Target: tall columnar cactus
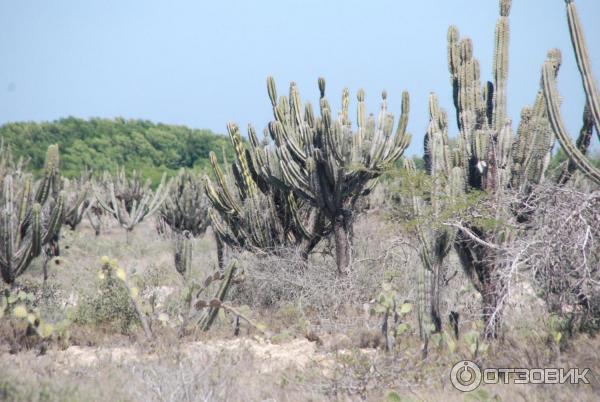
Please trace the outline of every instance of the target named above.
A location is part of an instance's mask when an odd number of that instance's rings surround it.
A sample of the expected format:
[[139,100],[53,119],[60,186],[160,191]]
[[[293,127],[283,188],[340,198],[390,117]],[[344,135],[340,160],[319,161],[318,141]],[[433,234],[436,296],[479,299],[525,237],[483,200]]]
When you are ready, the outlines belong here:
[[[46,154],[43,177],[38,180],[36,184],[35,201],[44,207],[47,205],[52,210],[58,202],[59,196],[62,192],[63,182],[59,169],[60,161],[58,145],[54,144],[49,146]],[[42,251],[45,257],[43,268],[44,280],[48,279],[48,261],[52,258],[60,255],[59,238],[59,232],[57,231],[44,242]],[[63,210],[61,219],[64,218],[64,206],[60,206]],[[67,195],[63,195],[61,203],[63,203]]]
[[114,177],[105,173],[106,188],[104,192],[95,184],[92,185],[98,204],[107,212],[112,215],[127,232],[129,234],[134,228],[138,224],[146,217],[154,214],[159,210],[168,194],[167,186],[165,185],[166,175],[163,174],[161,181],[156,190],[151,189],[151,182],[149,179],[143,182],[141,176],[135,171],[128,178],[123,168]]
[[301,198],[288,190],[277,186],[267,180],[260,173],[267,170],[266,145],[259,144],[253,129],[249,129],[252,147],[245,150],[238,127],[234,124],[228,124],[228,131],[234,147],[236,157],[228,174],[224,174],[219,165],[214,153],[209,154],[217,186],[215,187],[210,179],[206,177],[206,193],[217,213],[211,213],[211,224],[218,236],[218,240],[232,247],[246,249],[254,252],[270,254],[277,253],[284,248],[291,246],[298,246],[305,257],[313,249],[321,238],[327,235],[329,229],[319,211],[311,206]]
[[340,274],[345,273],[351,263],[350,240],[354,203],[374,187],[379,176],[399,158],[408,145],[410,136],[406,132],[409,104],[408,93],[404,91],[402,99],[402,113],[395,135],[393,131],[394,117],[387,111],[387,93],[383,92],[380,112],[377,118],[366,115],[363,90],[358,91],[357,130],[353,131],[349,113],[350,94],[346,88],[342,95],[342,109],[337,119],[333,118],[329,104],[325,96],[325,80],[320,78],[318,82],[320,94],[320,117],[315,118],[310,103],[303,108],[295,82],[290,85],[289,98],[283,97],[278,99],[274,79],[269,77],[267,84],[269,96],[273,107],[274,119],[268,126],[268,131],[275,144],[274,152],[259,146],[255,136],[250,132],[250,140],[262,168],[260,174],[274,184],[306,200],[324,214],[330,223],[335,238],[337,267]]
[[545,63],[543,69],[543,86],[546,105],[553,131],[558,138],[563,149],[570,159],[571,171],[576,167],[595,183],[600,184],[600,170],[590,163],[585,156],[591,140],[592,127],[595,125],[600,139],[600,96],[592,73],[591,64],[584,35],[574,1],[566,0],[567,19],[572,43],[587,101],[584,113],[584,124],[576,145],[572,143],[571,137],[565,128],[560,111],[560,99],[556,85],[556,65],[550,60]]
[[[424,140],[425,153],[424,158],[426,170],[431,179],[426,189],[429,206],[413,187],[411,194],[411,201],[413,209],[413,214],[417,217],[416,224],[417,237],[420,243],[420,256],[423,264],[424,272],[419,273],[419,320],[421,337],[425,338],[430,330],[437,332],[442,330],[441,305],[441,299],[446,281],[447,271],[444,261],[451,249],[455,238],[455,230],[445,226],[440,226],[439,222],[444,214],[448,214],[457,198],[464,193],[464,187],[463,168],[453,162],[448,143],[448,125],[446,112],[440,109],[435,95],[431,93],[429,101],[429,112],[430,120]],[[405,162],[405,169],[410,172],[414,172],[414,164]]]
[[[470,222],[457,231],[454,243],[466,274],[482,297],[487,336],[496,336],[500,328],[502,307],[502,300],[505,284],[499,272],[505,261],[500,247],[493,248],[488,246],[506,244],[514,238],[517,219],[513,214],[506,200],[508,192],[528,192],[531,186],[542,181],[547,168],[554,139],[542,90],[538,91],[533,107],[527,107],[523,109],[516,137],[512,131],[512,124],[507,115],[506,105],[507,93],[509,29],[510,0],[500,0],[500,15],[496,26],[493,71],[493,81],[482,86],[480,80],[480,68],[478,60],[474,58],[472,41],[468,38],[460,39],[457,27],[450,27],[448,33],[448,59],[459,135],[454,149],[448,151],[443,141],[429,141],[426,145],[426,159],[431,159],[432,154],[438,155],[440,169],[429,172],[436,177],[449,178],[444,185],[451,188],[446,193],[484,191],[491,209],[490,213],[498,222],[493,225]],[[556,49],[548,53],[548,62],[555,66],[553,74],[557,72],[560,62],[560,54]],[[437,113],[430,113],[430,128],[440,120]],[[503,225],[504,221],[516,225]],[[432,203],[436,203],[436,197],[432,197]],[[452,166],[448,176],[448,166]],[[436,138],[428,134],[427,138]]]
[[43,205],[50,196],[56,197],[60,192],[62,184],[62,179],[59,170],[59,149],[58,145],[50,145],[47,150],[44,169],[44,176],[38,181],[35,197],[35,201]]
[[0,198],[1,203],[0,218],[0,272],[5,283],[10,285],[14,284],[16,278],[26,270],[33,259],[41,254],[43,245],[48,243],[57,236],[61,226],[64,203],[64,194],[60,193],[48,212],[43,207],[35,198],[31,175],[26,175],[15,181],[12,175],[8,174],[3,179]]

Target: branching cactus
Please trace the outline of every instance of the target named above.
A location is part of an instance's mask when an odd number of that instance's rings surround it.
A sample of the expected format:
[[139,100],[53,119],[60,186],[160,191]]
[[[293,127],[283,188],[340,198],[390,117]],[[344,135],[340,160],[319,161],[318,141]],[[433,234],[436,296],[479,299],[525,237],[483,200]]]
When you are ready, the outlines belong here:
[[209,224],[209,215],[210,203],[204,192],[202,180],[190,172],[181,169],[178,175],[171,183],[169,187],[169,194],[160,210],[159,217],[159,224],[164,233],[168,225],[170,229],[171,239],[173,243],[175,267],[182,276],[190,272],[192,261],[192,242],[194,238],[204,234]]
[[216,182],[216,188],[207,176],[206,181],[206,193],[217,213],[211,213],[211,224],[220,241],[234,248],[241,248],[261,254],[274,254],[289,246],[298,246],[305,257],[313,249],[321,238],[327,235],[329,229],[325,223],[323,215],[301,198],[288,190],[274,185],[258,173],[266,169],[263,151],[251,127],[250,134],[254,145],[249,149],[244,148],[238,127],[234,124],[228,124],[228,131],[234,147],[236,159],[232,164],[230,171],[225,175],[218,163],[214,152],[210,156]]
[[155,191],[150,188],[151,183],[150,180],[143,182],[141,177],[135,170],[130,177],[127,177],[124,168],[114,177],[105,174],[106,186],[106,191],[104,192],[94,184],[92,186],[99,205],[108,213],[112,215],[127,232],[128,235],[144,218],[152,215],[159,210],[168,194],[167,186],[165,185],[166,175],[163,176],[159,185]]
[[102,228],[102,218],[104,211],[102,208],[97,206],[96,198],[91,201],[91,207],[85,212],[85,216],[90,224],[94,230],[95,236],[99,236],[101,232]]
[[180,233],[186,230],[195,237],[200,236],[205,233],[209,223],[209,215],[210,203],[204,192],[203,183],[202,179],[191,172],[181,169],[178,175],[171,183],[169,187],[169,194],[166,199],[160,210],[160,219],[175,232]]
[[91,193],[90,189],[91,177],[91,172],[85,172],[77,179],[70,180],[68,179],[63,179],[63,190],[66,194],[65,201],[65,212],[63,218],[63,224],[67,225],[71,230],[75,230],[89,210],[93,207],[95,200],[90,197]]
[[16,182],[10,174],[4,177],[1,193],[0,230],[0,269],[2,278],[6,284],[13,285],[17,277],[21,275],[28,267],[33,259],[41,254],[43,245],[48,243],[57,236],[61,226],[64,203],[64,194],[60,193],[46,217],[41,204],[36,201],[34,192],[32,188],[32,180],[30,175],[26,175]]
[[[445,178],[446,194],[472,193],[480,191],[487,195],[486,203],[496,223],[487,225],[473,220],[452,226],[460,228],[456,233],[454,243],[465,272],[478,292],[482,294],[484,319],[486,324],[486,337],[496,336],[500,329],[503,299],[505,288],[500,272],[505,261],[501,249],[514,238],[517,219],[512,212],[507,198],[509,193],[528,193],[532,185],[543,182],[554,140],[542,89],[538,91],[533,107],[523,108],[516,136],[512,132],[512,122],[507,118],[506,92],[508,74],[509,20],[511,0],[500,0],[500,15],[496,26],[493,71],[493,81],[481,86],[479,61],[473,56],[473,42],[468,38],[460,39],[457,27],[450,27],[448,33],[448,58],[459,135],[454,149],[448,151],[443,141],[436,140],[428,132],[425,154],[430,166],[429,173],[435,176],[434,184],[438,181],[438,177]],[[560,65],[560,54],[556,49],[548,53],[548,63],[555,65],[554,76]],[[438,113],[430,113],[430,128],[439,122]],[[432,201],[434,211],[437,191],[434,186]],[[439,110],[436,99],[432,98],[433,110]],[[441,161],[432,166],[434,160]],[[448,176],[448,165],[452,169]]]
[[557,65],[551,59],[545,63],[543,69],[543,84],[544,94],[552,128],[563,149],[570,159],[567,175],[571,173],[577,168],[587,177],[595,183],[600,184],[600,170],[589,162],[585,155],[590,145],[593,127],[595,126],[600,140],[600,96],[592,72],[591,63],[581,23],[573,0],[566,0],[567,17],[571,40],[586,97],[586,104],[583,115],[583,125],[576,145],[572,143],[571,137],[567,131],[560,112],[560,98],[556,84]]
[[320,94],[320,117],[315,117],[309,103],[303,108],[295,82],[290,85],[289,99],[284,96],[278,99],[274,79],[269,77],[267,84],[269,97],[273,106],[274,120],[269,123],[268,131],[275,144],[275,150],[271,151],[265,147],[261,148],[251,129],[250,140],[262,168],[260,174],[272,183],[307,201],[327,218],[335,237],[337,270],[339,274],[345,274],[351,263],[350,236],[352,230],[353,206],[359,198],[369,193],[377,182],[378,177],[400,157],[408,145],[410,137],[406,132],[409,106],[408,93],[404,91],[402,99],[402,112],[395,134],[393,115],[387,111],[387,93],[383,92],[380,112],[377,118],[366,115],[364,91],[360,90],[357,95],[358,104],[357,129],[353,131],[349,113],[350,94],[346,88],[342,95],[342,109],[337,119],[333,118],[329,104],[325,96],[325,80],[320,78],[318,82]]

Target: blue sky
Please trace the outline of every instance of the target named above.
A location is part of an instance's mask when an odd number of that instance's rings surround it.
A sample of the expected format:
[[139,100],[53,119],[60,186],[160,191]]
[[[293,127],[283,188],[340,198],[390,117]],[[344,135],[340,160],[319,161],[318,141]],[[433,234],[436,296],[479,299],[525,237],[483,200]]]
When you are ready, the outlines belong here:
[[[497,0],[373,0],[369,1],[285,0],[274,1],[128,0],[0,0],[0,124],[12,121],[46,121],[68,116],[140,118],[224,132],[227,121],[235,121],[242,126],[251,123],[261,131],[272,115],[264,81],[269,74],[275,76],[280,94],[286,92],[290,81],[297,81],[304,100],[317,100],[317,77],[327,78],[329,99],[337,109],[342,88],[347,85],[354,94],[358,88],[365,88],[369,110],[377,112],[380,91],[387,88],[390,108],[398,115],[402,89],[408,89],[411,96],[410,130],[414,139],[408,153],[422,153],[422,137],[427,124],[427,96],[435,90],[446,110],[452,111],[451,95],[446,60],[446,32],[449,25],[458,25],[461,34],[473,37],[476,55],[481,61],[483,79],[491,79],[494,26],[498,13]],[[574,136],[579,129],[584,98],[569,39],[563,0],[514,0],[511,18],[511,51],[509,85],[509,109],[515,129],[521,107],[532,103],[539,85],[539,72],[548,48],[557,47],[563,51],[563,66],[559,76],[559,89],[564,99],[563,112],[568,127]],[[596,77],[600,80],[600,0],[576,0],[584,26]],[[452,121],[451,135],[455,135],[455,125]]]

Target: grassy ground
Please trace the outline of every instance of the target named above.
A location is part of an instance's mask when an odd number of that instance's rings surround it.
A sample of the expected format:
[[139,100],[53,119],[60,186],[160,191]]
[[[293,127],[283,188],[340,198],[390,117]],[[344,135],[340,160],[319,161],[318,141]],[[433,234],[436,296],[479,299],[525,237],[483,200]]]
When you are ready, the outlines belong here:
[[[385,351],[380,315],[371,313],[384,282],[390,283],[397,301],[415,306],[418,258],[403,230],[375,213],[357,222],[352,272],[346,279],[337,278],[327,243],[312,256],[308,267],[302,267],[294,253],[282,257],[261,259],[245,253],[236,256],[242,269],[227,302],[246,313],[267,335],[242,320],[237,330],[232,315],[223,315],[209,332],[198,331],[194,325],[181,328],[188,308],[184,300],[187,283],[201,281],[216,270],[216,250],[210,233],[195,242],[193,273],[185,280],[174,270],[169,242],[156,234],[152,221],[143,223],[129,238],[112,223],[97,238],[85,224],[75,232],[63,231],[62,257],[50,263],[50,277],[46,285],[41,282],[41,260],[21,278],[22,288],[36,295],[32,303],[44,319],[56,325],[67,322],[66,330],[45,341],[26,335],[24,324],[7,316],[0,321],[0,400],[33,401],[200,401],[207,400],[292,401],[351,400],[396,401],[390,391],[395,391],[402,401],[471,400],[535,401],[556,400],[595,401],[600,393],[600,339],[582,335],[555,341],[544,307],[525,284],[515,290],[506,313],[506,336],[487,345],[476,336],[480,329],[477,295],[462,276],[454,256],[451,270],[457,271],[444,297],[444,312],[460,312],[460,339],[456,341],[447,327],[444,336],[431,339],[426,356],[418,336],[415,308],[401,318],[406,331],[394,339],[393,351]],[[487,385],[472,393],[461,393],[452,387],[449,376],[452,365],[466,358],[487,367],[589,367],[592,372],[590,385]],[[99,276],[102,256],[116,259],[131,284],[139,289],[140,299],[153,328],[153,339],[146,339],[127,298],[118,292],[100,293],[103,283]]]

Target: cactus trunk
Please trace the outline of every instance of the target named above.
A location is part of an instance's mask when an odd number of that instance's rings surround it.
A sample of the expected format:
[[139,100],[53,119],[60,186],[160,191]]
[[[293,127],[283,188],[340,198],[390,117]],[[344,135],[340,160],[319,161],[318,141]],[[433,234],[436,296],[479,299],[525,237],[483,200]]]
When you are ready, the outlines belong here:
[[333,229],[335,244],[335,250],[337,269],[339,275],[346,275],[351,262],[351,253],[350,236],[349,221],[347,217],[342,214],[334,218],[333,219]]

